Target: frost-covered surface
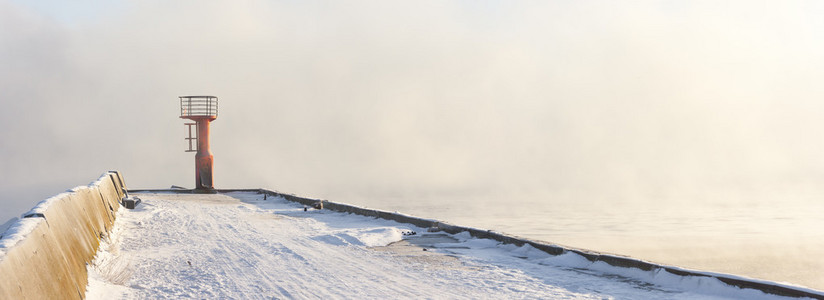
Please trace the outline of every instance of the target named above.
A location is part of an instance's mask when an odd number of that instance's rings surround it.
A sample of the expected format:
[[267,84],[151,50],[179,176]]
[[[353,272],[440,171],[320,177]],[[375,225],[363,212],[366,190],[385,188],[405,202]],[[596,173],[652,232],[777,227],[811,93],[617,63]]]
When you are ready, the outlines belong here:
[[70,195],[81,190],[97,186],[101,184],[103,180],[109,177],[109,173],[103,173],[94,181],[85,186],[77,186],[64,192],[41,201],[37,204],[28,212],[23,214],[23,216],[35,214],[44,214],[45,212],[52,203]]
[[43,214],[47,211],[51,204],[65,197],[68,197],[72,193],[86,187],[79,186],[64,192],[53,196],[41,201],[37,204],[29,211],[23,214],[23,216],[39,214]]
[[[262,195],[251,193],[235,193],[226,195],[140,194],[143,201],[135,210],[119,210],[115,228],[104,241],[90,270],[89,299],[222,298],[452,298],[649,299],[780,299],[754,290],[743,290],[725,285],[714,279],[676,276],[665,272],[648,272],[593,263],[575,254],[552,256],[529,246],[502,245],[492,240],[471,238],[468,234],[427,233],[425,229],[395,222],[322,210],[304,211],[302,206],[273,196],[264,202]],[[409,246],[402,252],[396,246],[380,247],[405,239],[405,243],[429,237],[446,236],[421,248]],[[416,235],[404,236],[414,230]]]
[[[12,247],[24,239],[43,219],[38,217],[43,215],[54,202],[68,196],[72,193],[84,189],[97,186],[107,177],[109,173],[103,173],[98,179],[85,186],[78,186],[59,194],[48,198],[39,202],[30,210],[22,215],[25,218],[19,219],[13,219],[0,226],[0,259],[5,254],[6,250]],[[24,216],[35,216],[30,218]]]
[[41,218],[24,218],[22,219],[14,219],[10,225],[1,236],[0,243],[0,260],[5,255],[6,251],[24,239],[43,219]]
[[2,224],[0,224],[0,239],[5,234],[6,230],[16,223],[18,220],[19,219],[15,217],[8,220]]

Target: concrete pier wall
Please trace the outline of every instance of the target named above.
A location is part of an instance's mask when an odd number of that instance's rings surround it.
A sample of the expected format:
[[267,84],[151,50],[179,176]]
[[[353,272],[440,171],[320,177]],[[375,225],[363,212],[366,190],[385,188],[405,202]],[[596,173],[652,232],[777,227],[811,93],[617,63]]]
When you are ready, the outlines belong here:
[[111,230],[120,201],[125,195],[126,191],[122,175],[115,171],[109,171],[87,186],[81,186],[42,201],[7,230],[0,241],[0,299],[84,299],[88,276],[86,266],[94,257],[100,242],[100,238]]

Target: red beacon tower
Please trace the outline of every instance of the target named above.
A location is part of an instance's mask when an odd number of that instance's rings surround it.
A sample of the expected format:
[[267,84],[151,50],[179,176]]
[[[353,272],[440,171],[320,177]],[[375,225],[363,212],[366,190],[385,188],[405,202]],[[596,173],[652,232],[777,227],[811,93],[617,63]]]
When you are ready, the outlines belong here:
[[[210,150],[209,135],[209,123],[217,118],[218,106],[218,98],[215,96],[179,96],[180,102],[180,118],[194,121],[196,123],[184,123],[188,128],[188,137],[184,138],[189,142],[189,148],[184,152],[197,152],[195,156],[195,168],[196,190],[209,191],[214,189],[212,172],[213,168],[213,156]],[[196,126],[196,136],[193,137],[192,126]],[[197,147],[193,149],[193,141]]]

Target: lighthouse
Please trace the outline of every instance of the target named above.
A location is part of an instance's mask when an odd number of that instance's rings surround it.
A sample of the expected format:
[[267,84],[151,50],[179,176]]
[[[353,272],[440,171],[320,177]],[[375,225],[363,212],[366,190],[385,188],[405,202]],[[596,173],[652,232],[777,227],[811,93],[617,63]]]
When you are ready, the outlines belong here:
[[[194,123],[185,123],[188,129],[188,137],[184,138],[189,142],[189,147],[185,152],[196,152],[195,159],[195,190],[204,191],[210,191],[214,189],[213,180],[213,155],[210,149],[210,123],[217,119],[218,107],[218,98],[215,96],[179,96],[180,102],[180,118],[194,121]],[[193,137],[193,126],[196,134]]]

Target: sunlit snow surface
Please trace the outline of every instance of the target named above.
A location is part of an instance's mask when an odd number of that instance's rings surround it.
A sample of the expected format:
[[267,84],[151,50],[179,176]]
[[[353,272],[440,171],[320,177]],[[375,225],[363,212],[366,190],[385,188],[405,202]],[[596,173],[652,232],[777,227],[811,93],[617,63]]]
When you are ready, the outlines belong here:
[[743,290],[725,285],[714,279],[676,276],[663,272],[648,272],[590,263],[576,254],[551,256],[528,246],[503,245],[493,240],[475,239],[466,234],[428,233],[425,229],[397,222],[323,210],[304,210],[303,206],[274,196],[263,201],[263,196],[255,193],[231,193],[212,195],[173,194],[138,194],[144,201],[134,210],[121,209],[113,231],[104,241],[90,269],[90,281],[87,291],[88,299],[224,298],[249,299],[296,298],[450,298],[477,299],[481,298],[614,299],[780,299],[754,290]]

